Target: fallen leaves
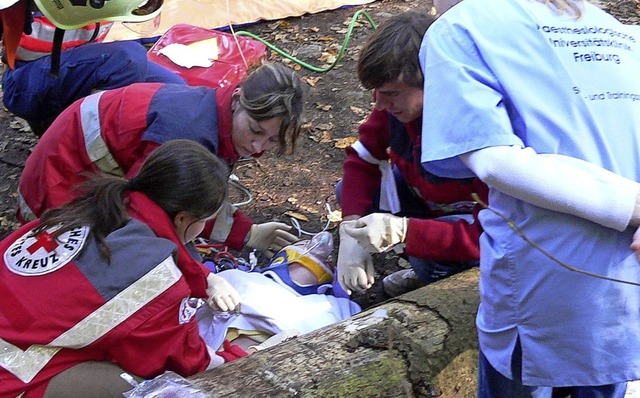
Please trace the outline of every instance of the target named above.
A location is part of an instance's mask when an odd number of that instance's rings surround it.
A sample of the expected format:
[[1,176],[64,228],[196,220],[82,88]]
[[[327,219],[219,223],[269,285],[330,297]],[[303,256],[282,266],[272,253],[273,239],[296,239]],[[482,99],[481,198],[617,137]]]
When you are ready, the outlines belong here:
[[327,112],[328,111],[332,109],[332,105],[328,104],[325,104],[317,102],[315,103],[316,109]]
[[356,138],[358,137],[347,137],[340,139],[336,140],[336,142],[334,146],[339,149],[344,149],[350,146],[359,139]]
[[318,82],[323,78],[319,76],[314,77],[312,76],[304,76],[306,77],[302,77],[302,80],[306,82],[309,86],[314,87],[315,87]]

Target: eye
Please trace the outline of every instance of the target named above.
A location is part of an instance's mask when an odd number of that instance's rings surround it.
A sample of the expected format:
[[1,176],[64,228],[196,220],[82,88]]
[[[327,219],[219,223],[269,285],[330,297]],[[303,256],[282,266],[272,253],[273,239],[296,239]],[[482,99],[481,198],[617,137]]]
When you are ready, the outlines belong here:
[[274,136],[269,137],[268,141],[271,143],[278,143],[278,137],[274,135]]

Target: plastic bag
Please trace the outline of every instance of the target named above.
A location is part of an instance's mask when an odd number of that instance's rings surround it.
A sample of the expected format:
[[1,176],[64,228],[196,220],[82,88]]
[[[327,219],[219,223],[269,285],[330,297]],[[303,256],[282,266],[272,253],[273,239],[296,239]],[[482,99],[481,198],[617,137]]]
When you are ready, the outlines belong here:
[[194,386],[187,380],[174,372],[168,371],[155,378],[140,383],[134,388],[122,394],[127,398],[184,398],[209,398],[210,395]]
[[[259,63],[265,58],[266,50],[266,45],[256,40],[241,36],[237,37],[240,48],[232,34],[185,24],[179,24],[174,26],[162,35],[147,53],[148,59],[163,66],[168,69],[173,71],[186,80],[187,84],[193,86],[224,87],[242,81],[248,72],[242,54],[250,67]],[[218,54],[217,58],[210,67],[196,67],[188,68],[177,65],[166,56],[159,53],[163,48],[174,43],[187,45],[216,37],[217,38]]]

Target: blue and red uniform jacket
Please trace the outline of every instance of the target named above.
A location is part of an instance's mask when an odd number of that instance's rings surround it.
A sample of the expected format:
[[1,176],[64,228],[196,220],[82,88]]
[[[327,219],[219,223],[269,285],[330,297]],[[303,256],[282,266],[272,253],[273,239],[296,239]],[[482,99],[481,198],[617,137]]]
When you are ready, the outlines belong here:
[[[365,122],[359,126],[359,141],[375,159],[382,161],[389,160],[393,166],[397,168],[410,188],[424,201],[425,208],[431,211],[427,218],[410,218],[407,231],[405,253],[410,256],[438,261],[470,261],[479,259],[479,238],[482,230],[476,216],[481,207],[473,204],[472,194],[477,193],[481,199],[486,200],[488,193],[487,186],[477,179],[469,180],[460,180],[441,178],[428,173],[420,164],[421,144],[421,118],[404,124],[385,111],[374,109]],[[346,159],[343,165],[344,172],[341,195],[342,217],[353,215],[365,216],[378,206],[372,202],[381,188],[381,172],[379,166],[363,159],[353,147],[347,147],[346,152]],[[454,222],[436,219],[437,217],[462,213],[473,213],[477,221],[471,224],[463,220]]]
[[131,220],[124,226],[109,234],[106,240],[111,254],[110,261],[101,256],[96,242],[87,227],[76,228],[60,236],[58,240],[53,239],[50,230],[33,237],[30,233],[37,221],[25,225],[0,243],[0,303],[0,397],[15,397],[24,392],[23,398],[42,396],[51,378],[69,368],[86,361],[105,361],[115,363],[131,374],[151,379],[169,369],[185,377],[205,370],[211,361],[206,344],[201,338],[194,313],[188,299],[197,296],[193,290],[203,290],[206,285],[206,267],[188,255],[185,246],[180,244],[169,217],[147,197],[139,193],[131,193],[129,199]]
[[[157,83],[137,83],[125,87],[96,93],[75,102],[60,115],[40,140],[27,160],[19,183],[18,216],[22,221],[38,218],[46,209],[63,205],[80,194],[74,187],[86,180],[88,172],[104,172],[114,175],[129,177],[136,175],[145,159],[151,151],[167,140],[181,138],[197,141],[231,166],[239,159],[232,142],[232,124],[231,103],[234,86],[217,89]],[[215,235],[234,250],[241,250],[253,221],[241,212],[234,209],[229,214],[217,217],[225,223],[211,224],[207,231],[213,235],[217,227],[224,231]]]

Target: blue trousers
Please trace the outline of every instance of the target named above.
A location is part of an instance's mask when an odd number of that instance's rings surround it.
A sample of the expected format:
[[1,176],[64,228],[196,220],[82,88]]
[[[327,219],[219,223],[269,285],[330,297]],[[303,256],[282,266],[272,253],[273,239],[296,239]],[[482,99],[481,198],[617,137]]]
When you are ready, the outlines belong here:
[[480,351],[478,367],[478,393],[477,398],[565,398],[569,397],[574,398],[624,398],[626,390],[627,383],[622,383],[598,386],[548,387],[540,387],[526,386],[521,383],[522,352],[519,342],[518,342],[514,351],[512,362],[512,372],[515,380],[508,379],[496,370],[488,361],[484,355]]
[[7,69],[3,76],[2,84],[4,104],[9,111],[27,120],[30,124],[41,125],[46,129],[61,112],[73,102],[90,94],[95,90],[102,90],[118,88],[137,82],[157,82],[185,84],[184,79],[167,69],[148,60],[146,47],[135,41],[121,41],[105,43],[90,43],[63,51],[61,55],[59,76],[55,77],[50,75],[50,55],[28,62],[18,62],[15,69]]

